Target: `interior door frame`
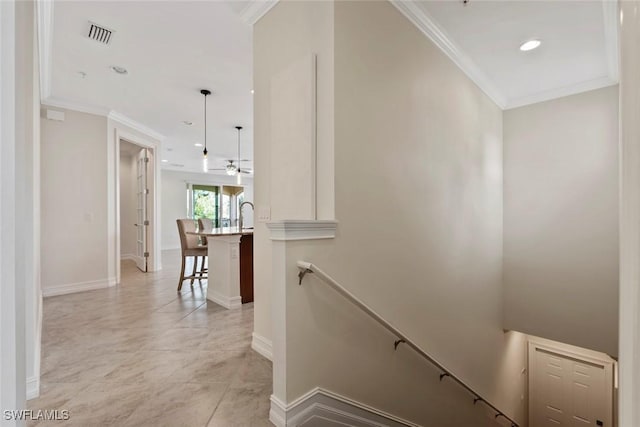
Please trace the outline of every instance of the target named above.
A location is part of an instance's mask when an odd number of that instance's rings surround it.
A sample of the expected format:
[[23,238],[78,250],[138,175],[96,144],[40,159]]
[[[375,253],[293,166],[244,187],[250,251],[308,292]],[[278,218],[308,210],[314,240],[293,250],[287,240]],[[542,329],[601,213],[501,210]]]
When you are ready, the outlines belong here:
[[614,406],[615,392],[614,388],[616,383],[615,372],[615,366],[616,362],[611,358],[594,351],[583,349],[569,345],[531,337],[528,341],[528,351],[527,374],[528,382],[527,386],[528,402],[528,423],[530,427],[533,426],[533,393],[531,393],[533,365],[535,361],[535,351],[538,349],[569,358],[578,360],[593,365],[602,366],[605,372],[605,377],[606,383],[610,385],[609,389],[608,410],[611,415],[611,426],[616,426],[617,415],[614,410]]
[[[114,139],[115,151],[113,155],[115,159],[119,159],[120,149],[120,141],[124,140],[141,147],[150,150],[151,159],[147,173],[153,176],[147,176],[147,185],[153,182],[153,187],[150,191],[151,201],[147,206],[148,210],[147,214],[151,221],[147,244],[149,256],[147,263],[147,272],[160,271],[161,265],[160,214],[160,143],[137,134],[123,130],[116,125]],[[119,161],[115,161],[112,169],[114,173],[114,200],[112,213],[115,220],[115,226],[113,232],[114,249],[109,251],[115,265],[116,284],[121,282],[121,269],[120,265],[121,251],[120,245],[121,241],[120,228],[120,166]]]
[[[149,247],[148,243],[149,237],[148,212],[148,195],[145,190],[149,188],[148,181],[148,162],[154,157],[149,155],[150,149],[138,146],[140,150],[136,156],[135,162],[136,188],[136,252],[134,255],[136,264],[139,269],[144,272],[148,272],[149,265],[149,256],[144,255],[149,252]],[[141,243],[142,254],[139,256],[138,237],[141,236]],[[138,217],[138,209],[142,210],[142,218]],[[142,188],[138,187],[142,183]],[[142,195],[142,199],[137,198]],[[137,181],[140,177],[141,182]],[[144,264],[144,268],[140,267]]]

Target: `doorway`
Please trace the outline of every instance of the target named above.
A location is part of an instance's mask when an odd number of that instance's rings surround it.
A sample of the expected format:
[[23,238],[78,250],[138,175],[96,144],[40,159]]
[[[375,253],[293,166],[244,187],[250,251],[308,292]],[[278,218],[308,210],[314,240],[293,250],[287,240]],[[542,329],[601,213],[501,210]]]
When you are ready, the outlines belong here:
[[613,399],[614,395],[614,361],[581,352],[573,352],[564,348],[530,340],[529,345],[529,427],[572,426],[614,427]]
[[122,138],[119,142],[119,210],[120,258],[122,262],[133,261],[140,271],[147,272],[150,266],[149,261],[153,240],[153,235],[150,231],[152,224],[150,212],[153,205],[153,198],[155,193],[153,189],[153,149],[137,145]]

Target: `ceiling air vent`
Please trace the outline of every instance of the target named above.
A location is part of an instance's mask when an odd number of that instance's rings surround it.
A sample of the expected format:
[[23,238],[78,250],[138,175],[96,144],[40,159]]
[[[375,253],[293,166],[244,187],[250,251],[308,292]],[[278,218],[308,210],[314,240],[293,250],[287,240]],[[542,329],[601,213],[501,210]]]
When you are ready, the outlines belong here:
[[89,21],[89,27],[87,37],[91,39],[103,44],[108,45],[110,42],[112,37],[113,31],[105,27],[99,25]]

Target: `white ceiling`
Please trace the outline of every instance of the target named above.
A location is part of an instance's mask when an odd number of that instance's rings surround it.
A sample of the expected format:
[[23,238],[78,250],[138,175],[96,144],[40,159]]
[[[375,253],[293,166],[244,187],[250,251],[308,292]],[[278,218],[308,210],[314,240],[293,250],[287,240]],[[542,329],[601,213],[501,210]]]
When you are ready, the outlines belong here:
[[[392,0],[393,4],[441,47],[477,84],[503,108],[511,108],[617,83],[617,3],[611,0],[529,1],[502,1],[470,0],[466,7],[461,0],[404,2]],[[542,41],[542,45],[533,51],[521,52],[518,47],[524,42],[534,38]]]
[[[203,142],[203,98],[199,90],[206,87],[214,94],[208,98],[208,143],[210,167],[223,167],[226,159],[235,159],[237,155],[236,125],[242,125],[242,158],[253,159],[252,94],[252,24],[278,0],[246,1],[56,1],[53,8],[50,54],[44,82],[46,103],[62,106],[80,106],[89,111],[115,111],[165,136],[161,157],[169,161],[162,168],[201,172],[201,149],[193,144]],[[574,0],[564,1],[498,1],[472,0],[464,7],[461,0],[429,1],[389,0],[450,57],[502,108],[510,108],[617,83],[617,15],[615,2]],[[111,44],[105,46],[87,38],[88,20],[115,30]],[[542,39],[542,47],[530,52],[521,52],[517,47],[530,38]],[[123,76],[112,72],[111,65],[125,66],[129,73]],[[193,126],[183,125],[184,120],[193,121]]]
[[[165,136],[161,157],[169,161],[162,168],[201,171],[201,149],[193,145],[204,141],[203,96],[198,92],[202,87],[214,92],[208,99],[207,141],[210,167],[224,166],[224,159],[235,159],[237,155],[237,124],[244,127],[241,137],[243,158],[252,159],[252,27],[241,20],[240,13],[248,2],[187,2],[167,1],[157,2],[135,1],[122,2],[104,1],[55,1],[53,22],[51,98],[75,105],[93,106],[118,112]],[[88,20],[115,30],[110,45],[106,46],[87,38]],[[118,75],[109,68],[113,65],[126,67],[128,75]],[[182,124],[184,120],[193,121],[192,127]],[[78,72],[87,73],[84,79]]]

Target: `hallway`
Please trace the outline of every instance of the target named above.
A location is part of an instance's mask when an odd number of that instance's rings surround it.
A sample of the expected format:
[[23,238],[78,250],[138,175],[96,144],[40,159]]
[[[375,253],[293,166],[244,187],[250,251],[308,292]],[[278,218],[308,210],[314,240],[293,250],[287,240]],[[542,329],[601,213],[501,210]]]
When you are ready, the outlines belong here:
[[226,427],[237,426],[271,426],[268,417],[272,378],[271,363],[250,349],[251,335],[253,327],[253,304],[248,304],[237,310],[229,311],[206,300],[206,284],[194,283],[193,291],[186,282],[181,293],[176,293],[180,251],[164,251],[163,256],[163,270],[156,273],[140,273],[131,261],[126,261],[122,268],[122,283],[117,287],[44,299],[42,343],[42,380],[40,397],[28,402],[28,409],[68,410],[70,419],[66,421],[33,421],[30,426],[194,426]]

